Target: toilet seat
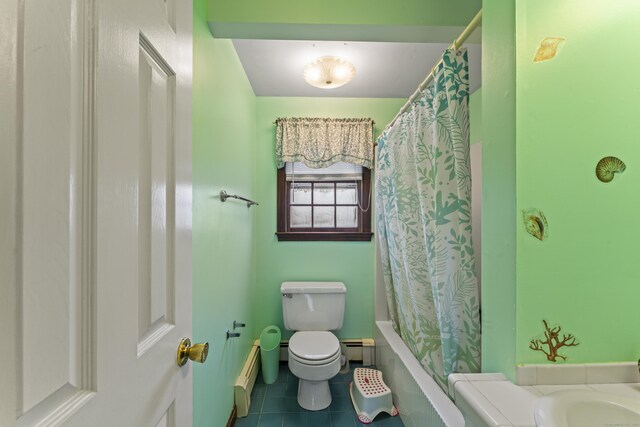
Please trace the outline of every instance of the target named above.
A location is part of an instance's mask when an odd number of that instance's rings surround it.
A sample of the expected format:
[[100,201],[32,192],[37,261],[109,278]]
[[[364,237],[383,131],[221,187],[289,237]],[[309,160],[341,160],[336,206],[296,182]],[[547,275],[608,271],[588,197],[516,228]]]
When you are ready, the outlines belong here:
[[289,341],[289,353],[291,357],[300,363],[307,365],[322,365],[331,363],[341,356],[340,344],[336,336],[330,332],[326,331],[299,331],[294,334]]
[[331,363],[337,359],[339,359],[341,355],[340,352],[336,353],[335,355],[328,359],[316,360],[311,360],[300,358],[291,352],[289,354],[292,359],[303,365],[312,366],[326,365]]

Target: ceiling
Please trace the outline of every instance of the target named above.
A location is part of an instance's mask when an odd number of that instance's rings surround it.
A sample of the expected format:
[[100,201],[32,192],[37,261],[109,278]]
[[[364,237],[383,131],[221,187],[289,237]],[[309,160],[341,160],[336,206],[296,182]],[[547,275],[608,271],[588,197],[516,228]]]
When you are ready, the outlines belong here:
[[[365,42],[281,40],[234,39],[233,43],[256,96],[317,97],[399,98],[407,98],[413,93],[439,59],[443,51],[450,44],[442,43]],[[335,89],[320,89],[308,85],[302,78],[304,66],[321,56],[338,56],[351,62],[356,67],[356,74],[351,83]],[[473,93],[481,84],[481,44],[470,43],[464,45],[468,49],[470,74],[470,92]],[[477,34],[471,40],[479,38]]]

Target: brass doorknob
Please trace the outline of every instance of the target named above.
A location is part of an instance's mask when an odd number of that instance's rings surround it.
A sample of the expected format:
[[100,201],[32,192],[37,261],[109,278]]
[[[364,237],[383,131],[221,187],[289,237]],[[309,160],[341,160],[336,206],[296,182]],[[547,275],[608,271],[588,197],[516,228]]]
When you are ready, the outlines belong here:
[[177,362],[178,366],[182,367],[187,363],[189,359],[195,362],[202,363],[206,361],[208,353],[209,345],[208,343],[199,343],[191,345],[191,342],[189,338],[183,338],[180,342],[177,352]]

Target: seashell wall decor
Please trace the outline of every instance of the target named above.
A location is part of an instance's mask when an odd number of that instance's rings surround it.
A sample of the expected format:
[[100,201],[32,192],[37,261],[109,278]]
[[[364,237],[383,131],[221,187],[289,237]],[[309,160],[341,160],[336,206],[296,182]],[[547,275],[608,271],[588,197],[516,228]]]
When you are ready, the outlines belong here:
[[559,47],[561,43],[565,41],[565,38],[555,37],[547,37],[541,41],[537,50],[534,58],[534,62],[540,62],[549,60],[553,59],[556,55]]
[[535,208],[530,208],[522,211],[523,213],[523,221],[526,231],[531,235],[541,241],[548,237],[548,223],[546,218],[542,211]]
[[603,182],[607,183],[613,180],[616,173],[621,173],[625,171],[626,167],[625,163],[617,157],[612,156],[608,156],[601,159],[596,166],[596,175],[599,180]]

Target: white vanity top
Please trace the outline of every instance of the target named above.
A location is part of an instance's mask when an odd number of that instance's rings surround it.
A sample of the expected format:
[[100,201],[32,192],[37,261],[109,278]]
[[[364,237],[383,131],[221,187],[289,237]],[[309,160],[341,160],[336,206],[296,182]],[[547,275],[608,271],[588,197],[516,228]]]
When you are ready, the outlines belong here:
[[501,374],[451,374],[449,378],[449,391],[457,406],[463,413],[467,422],[467,427],[535,427],[534,415],[534,406],[537,398],[560,390],[576,389],[593,390],[640,399],[640,382],[628,383],[600,384],[537,385],[517,386]]

